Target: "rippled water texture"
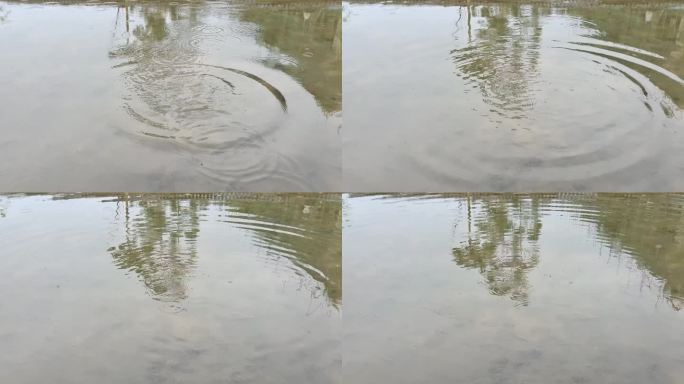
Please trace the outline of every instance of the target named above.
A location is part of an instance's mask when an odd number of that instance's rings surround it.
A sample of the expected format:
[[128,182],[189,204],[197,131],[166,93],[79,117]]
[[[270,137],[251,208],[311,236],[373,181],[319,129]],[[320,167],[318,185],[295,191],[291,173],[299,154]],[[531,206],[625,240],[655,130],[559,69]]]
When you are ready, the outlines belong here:
[[343,257],[345,290],[343,352],[343,379],[351,383],[525,383],[529,384],[566,383],[678,384],[684,374],[684,225],[684,195],[479,195],[475,196],[354,196],[344,199]]
[[398,4],[370,4],[356,1],[344,4],[344,90],[345,110],[344,161],[345,191],[547,191],[551,190],[668,191],[684,189],[684,30],[684,3],[652,2],[557,2],[536,2],[532,5],[517,2],[459,5],[448,2],[402,2]]
[[0,190],[26,191],[41,190],[229,191],[254,190],[262,191],[339,190],[341,174],[341,14],[339,2],[278,1],[108,2],[22,2],[4,1],[0,3],[0,108],[3,131],[0,141]]
[[0,306],[0,383],[338,383],[340,378],[341,244],[341,200],[339,195],[231,195],[226,195],[0,196],[0,289],[4,297]]

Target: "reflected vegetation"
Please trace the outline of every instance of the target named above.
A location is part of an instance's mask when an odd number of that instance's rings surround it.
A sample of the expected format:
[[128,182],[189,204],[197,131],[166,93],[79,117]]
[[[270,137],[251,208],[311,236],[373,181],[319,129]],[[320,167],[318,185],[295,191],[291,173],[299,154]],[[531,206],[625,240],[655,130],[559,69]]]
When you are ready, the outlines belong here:
[[[187,279],[192,276],[198,259],[197,243],[201,237],[200,228],[203,221],[211,220],[213,210],[218,212],[218,220],[247,231],[254,245],[266,251],[270,260],[279,264],[286,260],[294,265],[293,272],[303,274],[322,284],[323,292],[334,306],[340,306],[342,296],[341,277],[341,201],[339,195],[295,194],[194,194],[189,196],[169,194],[159,195],[132,195],[124,194],[105,199],[117,205],[115,221],[123,226],[125,241],[108,249],[117,267],[135,273],[155,300],[176,302],[187,298]],[[56,199],[79,199],[85,195],[67,195]]]
[[[456,24],[457,28],[462,28],[467,28],[467,43],[465,47],[452,50],[453,59],[459,70],[458,75],[463,78],[468,86],[479,90],[485,102],[492,107],[492,112],[504,117],[516,119],[524,118],[535,103],[534,87],[540,76],[539,68],[542,26],[542,9],[529,5],[511,5],[468,7],[459,9],[459,19]],[[481,18],[485,22],[475,22],[472,18]],[[467,23],[466,27],[460,23]],[[466,16],[462,17],[465,10]]]
[[340,368],[341,264],[341,197],[337,194],[260,194],[244,193],[122,194],[32,194],[0,195],[0,291],[18,300],[3,301],[0,319],[0,340],[13,354],[0,354],[0,382],[92,383],[97,382],[142,384],[154,382],[249,383],[279,384],[290,383],[339,383]]
[[[684,107],[684,41],[684,10],[680,7],[673,6],[667,9],[658,8],[654,2],[647,5],[618,8],[614,7],[568,8],[568,14],[580,18],[595,28],[588,36],[602,43],[585,42],[584,44],[625,54],[626,57],[611,57],[610,52],[604,53],[593,50],[588,52],[616,60],[621,64],[642,73],[659,88],[665,92],[680,109]],[[643,64],[639,59],[648,61]],[[651,63],[655,65],[642,65]]]
[[[119,45],[109,55],[116,60],[115,67],[125,69],[124,76],[132,92],[124,98],[124,107],[128,114],[144,126],[140,133],[149,137],[172,140],[201,160],[201,169],[211,177],[227,180],[236,178],[249,179],[275,172],[283,177],[296,178],[296,164],[271,149],[267,138],[273,135],[286,117],[292,96],[265,71],[243,60],[253,60],[268,68],[288,73],[313,95],[326,115],[341,109],[341,28],[339,8],[325,2],[308,4],[292,2],[257,3],[227,7],[211,3],[162,3],[125,4],[117,19],[117,27],[125,23],[125,31],[119,31]],[[245,47],[243,41],[252,39],[270,51],[266,56],[249,57],[223,62],[207,60],[219,44],[233,44],[237,53]],[[226,151],[234,157],[229,163],[225,159]],[[131,22],[130,13],[138,17]],[[307,180],[298,180],[303,186]]]
[[478,270],[484,277],[492,294],[508,296],[522,305],[528,304],[528,292],[527,273],[538,265],[540,256],[537,242],[541,233],[542,226],[540,202],[536,197],[529,200],[515,196],[509,199],[498,197],[486,198],[473,202],[471,198],[467,197],[468,211],[468,238],[452,250],[455,261],[459,266]]
[[293,197],[285,195],[280,203],[265,204],[258,200],[242,199],[231,202],[230,206],[233,210],[228,220],[254,232],[255,243],[276,255],[289,259],[314,279],[322,283],[329,298],[337,305],[341,304],[342,295],[341,236],[341,202],[339,196],[331,195],[323,199],[310,196]]
[[4,8],[1,4],[0,6],[0,23],[7,21],[9,15],[9,11],[4,9]]
[[595,196],[579,195],[561,198],[547,196],[499,195],[480,197],[464,197],[467,203],[466,238],[452,250],[456,263],[460,266],[478,270],[483,276],[492,294],[510,297],[524,306],[528,303],[529,291],[527,276],[538,264],[541,256],[538,242],[543,233],[542,226],[545,217],[566,213],[575,221],[593,229],[595,238],[608,249],[612,259],[620,261],[629,268],[628,260],[632,260],[636,267],[645,272],[647,277],[643,283],[658,289],[675,310],[680,310],[684,301],[684,196],[675,194],[631,195],[614,195],[600,194]]
[[457,226],[461,235],[457,245],[451,251],[454,262],[461,267],[476,270],[481,274],[491,294],[508,297],[523,306],[529,305],[529,291],[528,276],[544,258],[539,243],[543,237],[545,220],[568,217],[571,222],[590,229],[590,237],[607,249],[611,259],[625,268],[636,268],[646,273],[643,283],[659,290],[661,295],[678,312],[684,305],[684,194],[513,194],[434,194],[430,195],[410,194],[395,195],[349,194],[351,198],[372,197],[379,200],[421,201],[454,200],[465,208]]
[[619,382],[633,384],[652,382],[675,384],[681,382],[684,315],[684,194],[481,194],[389,195],[345,195],[344,259],[345,263],[344,356],[346,379],[356,383],[401,383],[432,382],[562,384]]
[[0,197],[0,218],[2,218],[6,217],[6,211],[8,207],[9,201],[9,200],[2,197]]
[[175,302],[186,298],[186,276],[191,274],[197,259],[197,240],[199,229],[201,212],[207,209],[208,201],[171,199],[165,200],[132,200],[124,195],[120,200],[121,212],[117,212],[125,226],[125,242],[108,249],[112,256],[117,267],[134,272],[149,290],[153,298],[162,300]]
[[647,282],[656,286],[662,285],[663,297],[677,310],[684,308],[684,195],[661,195],[657,194],[640,196],[613,196],[601,195],[583,204],[588,209],[578,216],[580,220],[595,225],[598,238],[609,247],[613,255],[617,257],[621,254],[628,254],[641,270],[647,271],[654,280]]
[[[460,7],[456,35],[459,40],[467,39],[465,47],[452,50],[453,59],[467,85],[478,88],[485,102],[492,107],[492,112],[504,117],[518,119],[527,117],[529,110],[542,101],[535,93],[540,77],[540,63],[543,43],[541,37],[545,29],[553,38],[545,43],[545,49],[567,49],[592,57],[601,70],[634,83],[642,92],[645,106],[652,112],[655,102],[669,118],[674,116],[673,104],[684,108],[684,44],[684,11],[673,8],[634,6],[584,5],[580,2],[569,7],[520,4],[497,4]],[[574,36],[557,35],[552,29],[560,27],[556,23],[570,29]],[[663,101],[650,95],[653,84],[667,95]]]
[[342,55],[342,29],[341,10],[337,2],[294,2],[282,6],[278,13],[263,7],[255,7],[244,9],[241,13],[241,19],[260,26],[258,40],[266,46],[272,47],[288,57],[287,61],[279,61],[268,58],[263,59],[264,64],[281,70],[298,79],[308,91],[317,96],[317,101],[328,114],[340,111],[342,103],[340,90],[342,85],[341,59]]
[[[89,19],[93,37],[85,36],[87,44],[81,44],[82,57],[60,59],[71,72],[64,74],[60,66],[45,71],[78,86],[64,100],[83,98],[84,114],[97,112],[97,117],[77,116],[95,127],[63,122],[67,117],[63,107],[52,112],[52,125],[69,126],[75,136],[118,145],[129,153],[147,153],[152,161],[143,162],[139,172],[157,176],[160,172],[154,164],[178,163],[184,168],[177,173],[197,179],[201,184],[174,176],[174,190],[289,191],[326,191],[338,189],[341,155],[337,128],[341,125],[341,15],[339,3],[326,1],[306,2],[285,0],[244,2],[238,1],[68,1],[48,2],[31,0],[27,2],[8,1],[7,6],[21,12],[22,19],[13,25],[18,36],[26,36],[26,43],[17,37],[10,41],[15,51],[38,55],[31,34],[22,33],[32,14],[54,13],[53,23],[66,40],[80,35],[80,25],[64,25],[71,17]],[[147,185],[130,187],[123,180],[115,190],[170,191],[166,188]],[[60,96],[65,87],[51,78],[39,89]],[[107,162],[135,181],[136,175],[125,165],[111,159]],[[17,113],[18,125],[40,122],[35,115],[30,117]],[[17,84],[21,95],[35,95],[38,88]],[[72,185],[65,190],[97,190],[101,187],[79,188]],[[7,68],[22,65],[20,55]],[[111,149],[113,156],[123,157],[120,150]],[[26,73],[45,69],[25,69]]]
[[[247,2],[218,2],[210,0],[166,2],[160,1],[131,1],[119,2],[104,0],[81,1],[77,0],[51,1],[35,0],[25,0],[20,3],[55,5],[111,5],[117,8],[113,31],[118,45],[110,54],[113,58],[120,57],[132,59],[116,65],[123,66],[138,63],[138,59],[164,64],[165,60],[176,62],[195,62],[206,50],[199,46],[205,40],[222,41],[224,32],[236,40],[254,38],[260,45],[275,50],[268,56],[260,58],[263,64],[287,73],[296,78],[317,100],[325,111],[329,113],[341,111],[341,60],[342,18],[340,2],[325,0],[308,1],[294,0],[258,0]],[[212,18],[238,18],[241,23],[224,23],[220,26],[212,25]],[[6,21],[10,11],[0,4],[0,21]],[[9,4],[16,3],[11,0],[4,0]]]
[[[378,190],[407,191],[434,190],[523,192],[556,190],[573,191],[646,191],[661,192],[681,190],[680,176],[684,143],[680,134],[684,115],[684,9],[677,2],[599,1],[352,1],[345,5],[345,55],[350,73],[344,89],[348,97],[345,116],[351,128],[345,136],[345,190],[363,192]],[[383,125],[378,128],[376,116],[382,116]],[[663,171],[654,175],[653,168]]]

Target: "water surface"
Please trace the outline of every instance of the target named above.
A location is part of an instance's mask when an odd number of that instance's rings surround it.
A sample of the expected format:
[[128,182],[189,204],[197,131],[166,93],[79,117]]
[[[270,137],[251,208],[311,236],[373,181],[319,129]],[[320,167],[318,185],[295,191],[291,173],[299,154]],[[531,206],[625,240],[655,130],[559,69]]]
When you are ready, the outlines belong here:
[[353,1],[344,5],[344,98],[345,102],[344,167],[344,189],[350,191],[592,191],[671,191],[684,189],[684,113],[684,3],[624,1],[522,2],[480,2],[420,1],[378,2]]
[[105,190],[150,191],[333,191],[339,189],[341,165],[339,130],[341,125],[341,16],[339,2],[275,1],[150,1],[138,2],[76,1],[48,2],[0,1],[0,111],[3,132],[0,141],[0,191],[101,191]]
[[343,253],[345,294],[343,350],[343,379],[353,383],[547,383],[653,383],[680,384],[684,369],[684,356],[681,352],[684,339],[684,195],[533,195],[417,196],[381,195],[347,197],[344,201]]
[[340,332],[341,290],[341,201],[337,195],[103,195],[0,196],[0,312],[0,382],[7,383],[227,383],[339,383],[341,358]]

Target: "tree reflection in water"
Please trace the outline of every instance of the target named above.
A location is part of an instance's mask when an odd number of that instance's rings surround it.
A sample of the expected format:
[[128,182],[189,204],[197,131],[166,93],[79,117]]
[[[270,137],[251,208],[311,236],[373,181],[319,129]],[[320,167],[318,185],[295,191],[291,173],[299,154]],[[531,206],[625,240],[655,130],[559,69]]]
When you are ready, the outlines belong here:
[[[276,256],[286,258],[317,281],[323,284],[327,295],[335,305],[340,305],[342,296],[341,239],[341,225],[342,209],[339,195],[310,195],[279,195],[280,202],[267,204],[259,200],[241,199],[232,201],[229,206],[233,209],[230,220],[231,222],[236,214],[246,215],[252,221],[245,227],[252,231],[254,243]],[[271,225],[277,225],[284,230],[272,230]],[[246,224],[243,222],[234,222],[238,225]]]
[[[119,45],[109,54],[113,58],[130,59],[127,63],[142,66],[146,64],[159,71],[169,71],[171,68],[159,68],[161,64],[194,63],[199,56],[197,29],[201,29],[208,18],[223,17],[227,19],[235,12],[242,25],[230,26],[241,34],[254,37],[259,44],[279,53],[282,57],[269,56],[258,59],[263,65],[283,71],[297,79],[315,98],[321,108],[329,114],[341,111],[341,77],[342,33],[341,12],[339,3],[328,1],[257,1],[250,4],[234,4],[235,10],[211,7],[203,2],[133,2],[119,5],[115,31],[119,36]],[[141,68],[137,71],[144,71],[152,68]]]
[[509,296],[521,305],[528,305],[528,292],[527,273],[539,263],[539,249],[537,244],[542,228],[540,209],[541,202],[539,198],[526,199],[516,196],[509,198],[494,196],[476,202],[474,207],[471,196],[467,198],[468,210],[468,239],[452,250],[455,261],[459,266],[476,269],[483,275],[491,293],[496,295]]
[[165,301],[177,301],[186,298],[186,288],[185,279],[192,271],[196,263],[197,255],[197,241],[201,212],[207,208],[208,202],[199,200],[150,200],[146,199],[134,200],[124,197],[121,202],[123,210],[125,230],[125,241],[117,246],[109,249],[115,263],[119,268],[135,272],[150,291],[153,298]]
[[294,59],[295,63],[285,63],[276,60],[264,59],[264,64],[281,70],[296,78],[311,94],[315,95],[318,103],[327,114],[341,111],[342,61],[342,17],[339,3],[327,1],[310,1],[308,2],[294,2],[278,4],[276,13],[271,7],[247,7],[241,13],[242,20],[254,23],[260,27],[257,38],[262,45],[270,47]]
[[652,194],[650,195],[599,195],[595,198],[583,203],[587,210],[580,215],[580,219],[595,226],[598,239],[609,247],[614,255],[625,255],[630,256],[638,268],[648,273],[649,278],[643,283],[657,286],[661,285],[662,296],[676,311],[684,308],[684,195],[674,194]]
[[0,23],[5,22],[7,19],[9,15],[9,11],[4,10],[3,6],[0,5]]
[[[254,244],[274,257],[283,258],[294,265],[297,273],[304,274],[323,285],[325,293],[333,305],[339,305],[341,298],[341,199],[335,195],[304,194],[300,195],[219,194],[190,197],[179,195],[145,195],[137,196],[121,195],[114,198],[118,205],[117,214],[124,227],[125,241],[108,249],[118,268],[134,272],[156,300],[176,302],[187,297],[187,278],[192,274],[198,258],[197,245],[200,238],[201,222],[208,220],[223,221],[233,226],[250,232]],[[218,210],[221,214],[208,213]]]
[[[627,7],[570,7],[567,12],[596,27],[595,33],[591,36],[608,44],[618,43],[628,47],[636,47],[661,57],[656,63],[680,77],[684,77],[684,9],[669,8],[667,12],[651,2],[639,6]],[[678,107],[684,108],[684,88],[681,83],[674,82],[660,73],[635,64],[623,59],[620,63],[647,76],[656,86],[664,91]],[[627,51],[622,51],[635,57],[646,58],[650,57]]]
[[[491,107],[493,112],[503,117],[518,119],[526,117],[528,110],[534,106],[534,85],[539,76],[539,70],[542,24],[542,9],[536,6],[515,4],[469,6],[465,8],[467,15],[466,24],[468,40],[466,46],[452,51],[453,60],[459,70],[458,74],[472,87],[479,89],[484,101]],[[462,19],[456,26],[461,29]]]
[[491,293],[500,296],[508,296],[523,306],[529,303],[528,274],[537,266],[541,257],[538,244],[542,231],[544,216],[556,214],[558,210],[568,211],[576,224],[589,225],[596,240],[609,249],[611,257],[632,260],[630,265],[645,273],[642,283],[658,289],[664,299],[677,311],[684,307],[684,195],[676,194],[629,195],[598,194],[600,195],[545,196],[499,195],[476,197],[464,197],[467,204],[467,238],[451,250],[454,260],[459,266],[476,269],[482,274]]
[[[536,93],[539,79],[542,49],[557,49],[563,47],[599,58],[603,64],[602,70],[623,76],[640,86],[639,81],[625,71],[622,66],[643,74],[667,95],[676,106],[684,107],[684,89],[681,82],[665,75],[663,71],[669,71],[680,78],[684,75],[684,52],[682,42],[684,35],[684,12],[674,9],[663,12],[662,6],[645,3],[635,3],[633,7],[613,6],[599,2],[588,5],[581,2],[567,8],[541,4],[487,4],[461,6],[454,37],[466,46],[451,51],[452,58],[458,69],[458,75],[465,80],[467,85],[479,90],[483,100],[497,116],[515,119],[526,118],[534,105],[543,101]],[[558,16],[568,19],[573,16],[582,27],[580,34],[568,35],[569,41],[547,41],[543,47],[542,32],[554,28],[553,18]],[[673,116],[669,100],[662,100],[662,107],[668,116]],[[652,67],[644,66],[639,60],[651,60]]]

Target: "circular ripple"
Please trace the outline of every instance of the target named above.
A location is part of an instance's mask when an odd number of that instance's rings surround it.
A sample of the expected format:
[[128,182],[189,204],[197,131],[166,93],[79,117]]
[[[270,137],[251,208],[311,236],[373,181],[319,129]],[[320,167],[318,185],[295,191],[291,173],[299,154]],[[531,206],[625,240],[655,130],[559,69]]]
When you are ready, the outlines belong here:
[[[477,41],[451,52],[453,61],[472,105],[469,112],[460,117],[461,126],[448,136],[454,138],[454,144],[448,148],[443,145],[444,135],[426,138],[422,149],[408,159],[413,169],[446,185],[460,185],[466,188],[501,190],[526,190],[539,188],[586,189],[591,185],[604,185],[605,180],[620,180],[619,185],[631,185],[640,188],[653,188],[643,182],[664,162],[663,153],[668,151],[671,145],[667,139],[681,122],[681,98],[684,81],[660,65],[661,55],[642,49],[577,35],[571,42],[546,41],[539,37],[522,39],[515,36],[502,36],[496,39]],[[476,132],[468,122],[481,127]],[[561,70],[553,63],[564,63]],[[464,141],[457,138],[469,137]]]
[[215,35],[220,34],[224,32],[224,29],[220,27],[216,26],[208,25],[200,25],[192,28],[192,32],[199,33],[205,35]]
[[171,140],[193,156],[199,165],[202,173],[223,180],[238,178],[243,181],[257,180],[264,175],[289,174],[293,167],[279,155],[277,151],[269,147],[269,138],[278,128],[287,110],[287,102],[284,95],[273,85],[257,75],[239,69],[206,65],[187,65],[160,67],[156,65],[140,65],[126,74],[131,92],[124,107],[130,116],[141,123],[134,133],[153,138]]

